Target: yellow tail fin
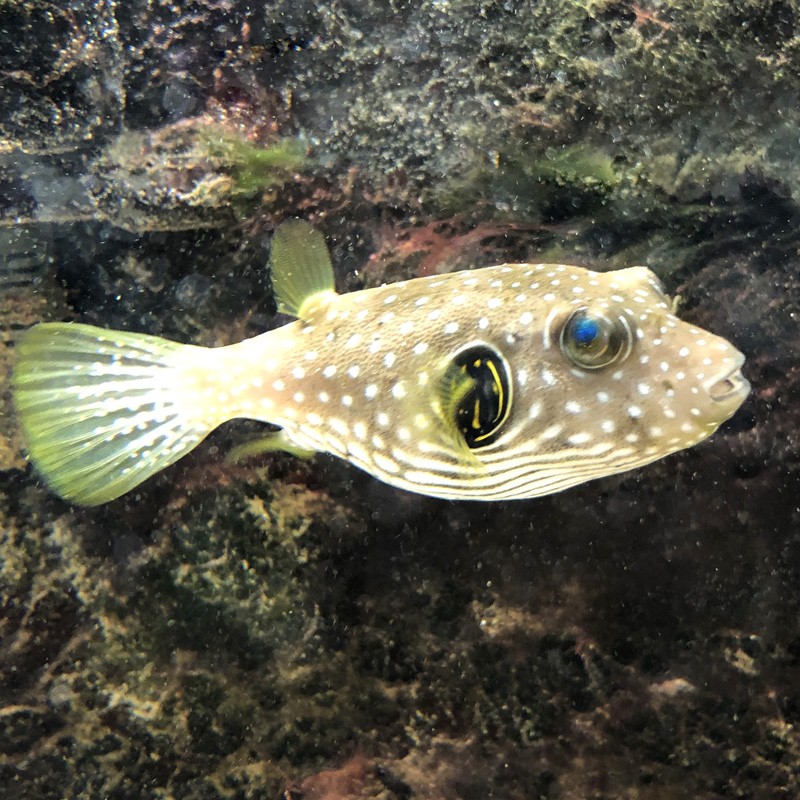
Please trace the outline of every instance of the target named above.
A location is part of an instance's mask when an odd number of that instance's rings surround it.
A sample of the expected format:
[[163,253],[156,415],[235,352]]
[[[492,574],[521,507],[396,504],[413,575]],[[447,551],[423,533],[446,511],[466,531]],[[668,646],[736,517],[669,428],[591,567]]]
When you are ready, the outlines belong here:
[[152,336],[111,331],[80,324],[50,323],[36,326],[25,333],[17,345],[12,382],[14,402],[32,462],[53,489],[65,499],[80,505],[98,505],[120,496],[193,449],[222,419],[205,413],[200,376],[214,369],[208,360],[214,350],[176,343]]

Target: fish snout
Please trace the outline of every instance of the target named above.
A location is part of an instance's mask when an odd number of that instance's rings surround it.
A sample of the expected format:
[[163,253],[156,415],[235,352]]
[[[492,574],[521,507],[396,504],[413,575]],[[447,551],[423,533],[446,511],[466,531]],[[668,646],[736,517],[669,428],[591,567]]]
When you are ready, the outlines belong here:
[[741,405],[749,394],[751,386],[748,380],[742,375],[741,368],[745,360],[744,355],[738,351],[734,352],[733,365],[727,364],[703,383],[703,387],[710,401],[710,412],[717,418],[724,420],[731,416]]

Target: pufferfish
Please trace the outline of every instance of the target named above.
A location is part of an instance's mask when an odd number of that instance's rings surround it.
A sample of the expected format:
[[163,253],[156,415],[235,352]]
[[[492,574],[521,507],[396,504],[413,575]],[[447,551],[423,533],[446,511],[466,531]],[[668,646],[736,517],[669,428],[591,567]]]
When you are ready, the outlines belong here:
[[490,501],[536,497],[640,466],[705,439],[738,409],[751,388],[739,372],[745,357],[726,340],[679,320],[660,282],[648,268],[635,267],[604,273],[566,265],[516,263],[420,278],[345,294],[335,292],[333,267],[322,235],[305,222],[289,219],[274,232],[271,254],[272,282],[279,310],[298,319],[284,326],[226,347],[208,348],[74,323],[44,323],[31,328],[18,342],[12,392],[30,459],[51,488],[75,504],[94,505],[115,499],[190,451],[216,427],[232,418],[250,418],[277,426],[263,441],[239,451],[239,455],[262,450],[333,454],[400,489],[442,498]]

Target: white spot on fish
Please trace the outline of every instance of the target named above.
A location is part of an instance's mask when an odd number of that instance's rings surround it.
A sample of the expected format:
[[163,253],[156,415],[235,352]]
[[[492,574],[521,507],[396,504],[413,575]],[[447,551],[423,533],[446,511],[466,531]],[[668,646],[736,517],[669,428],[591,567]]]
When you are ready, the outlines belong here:
[[568,437],[567,441],[573,445],[580,445],[589,442],[592,438],[590,434],[583,432],[575,434]]
[[419,413],[414,416],[414,424],[418,429],[423,430],[428,428],[430,423],[428,418],[423,414]]
[[350,456],[357,462],[364,464],[371,464],[372,460],[366,450],[360,445],[355,442],[351,441],[347,443],[347,450]]
[[328,419],[328,425],[334,432],[344,437],[348,437],[350,433],[348,425],[342,420],[338,418],[333,417]]
[[396,474],[400,472],[400,466],[393,460],[381,453],[372,453],[372,461],[377,468],[388,474]]
[[563,425],[559,424],[554,424],[545,429],[541,434],[540,438],[545,440],[549,440],[554,438],[558,436],[563,430]]

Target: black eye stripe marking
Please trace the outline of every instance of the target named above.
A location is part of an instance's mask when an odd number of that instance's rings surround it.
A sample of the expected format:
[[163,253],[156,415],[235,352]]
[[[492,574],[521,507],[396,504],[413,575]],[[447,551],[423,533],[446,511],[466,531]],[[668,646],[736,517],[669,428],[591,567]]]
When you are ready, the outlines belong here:
[[471,378],[474,384],[464,396],[456,410],[456,422],[469,447],[474,448],[487,446],[495,440],[508,416],[511,403],[511,385],[508,367],[505,361],[499,354],[488,347],[477,345],[459,353],[454,360],[455,365]]

